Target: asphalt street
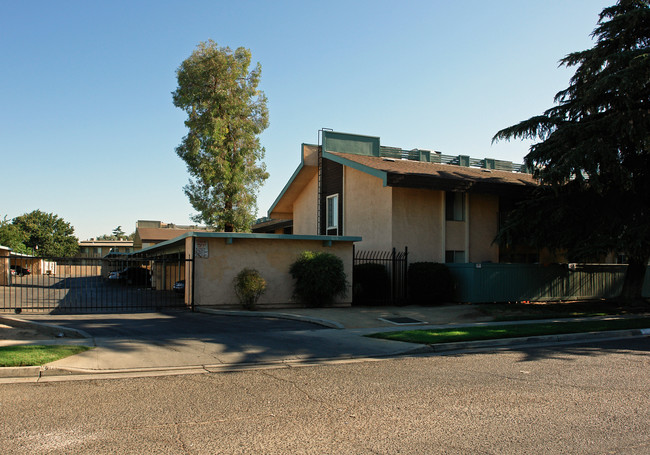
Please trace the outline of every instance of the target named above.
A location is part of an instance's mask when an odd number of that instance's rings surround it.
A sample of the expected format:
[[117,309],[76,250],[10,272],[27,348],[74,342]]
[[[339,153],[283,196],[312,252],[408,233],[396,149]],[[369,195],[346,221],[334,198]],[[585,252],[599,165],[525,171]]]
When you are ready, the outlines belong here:
[[248,371],[127,379],[10,384],[0,385],[1,422],[0,446],[5,454],[40,453],[154,453],[186,454],[243,453],[290,453],[545,454],[646,454],[650,452],[650,338],[637,338],[623,341],[449,356],[427,356]]

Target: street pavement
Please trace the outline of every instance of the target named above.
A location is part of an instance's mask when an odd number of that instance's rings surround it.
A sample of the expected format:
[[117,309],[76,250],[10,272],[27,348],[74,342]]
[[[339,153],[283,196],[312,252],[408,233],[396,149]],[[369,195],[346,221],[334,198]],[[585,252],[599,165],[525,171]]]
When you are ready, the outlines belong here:
[[650,453],[650,338],[637,338],[613,342],[527,348],[449,356],[394,357],[377,362],[364,361],[291,368],[261,369],[231,373],[35,383],[16,383],[0,385],[1,426],[0,445],[3,454],[144,453],[169,454],[508,454],[609,454],[644,455]]
[[[25,381],[51,381],[94,377],[147,376],[198,373],[258,368],[272,368],[301,364],[348,361],[354,359],[376,359],[409,354],[507,348],[517,345],[571,343],[585,339],[587,335],[574,335],[441,345],[433,347],[365,337],[368,333],[409,328],[432,328],[474,324],[490,324],[489,318],[470,305],[452,305],[440,307],[372,307],[296,309],[271,312],[216,311],[205,308],[202,312],[175,311],[162,313],[136,313],[113,315],[100,314],[82,315],[31,315],[12,318],[62,335],[49,343],[82,344],[95,347],[88,351],[50,363],[42,367],[0,368],[0,382]],[[588,335],[602,339],[641,336],[640,330]],[[43,344],[42,340],[25,340],[22,344]],[[12,344],[11,340],[5,340],[3,344]]]

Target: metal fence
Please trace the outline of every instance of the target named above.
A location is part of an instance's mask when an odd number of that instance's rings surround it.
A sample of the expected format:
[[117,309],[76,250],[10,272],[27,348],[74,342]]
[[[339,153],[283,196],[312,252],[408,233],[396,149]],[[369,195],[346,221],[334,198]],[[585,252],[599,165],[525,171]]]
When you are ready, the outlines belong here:
[[189,306],[184,287],[174,290],[174,284],[184,280],[186,267],[191,267],[191,260],[177,257],[135,258],[130,257],[90,258],[48,258],[11,255],[0,257],[0,311],[43,313],[74,313],[156,311],[166,308]]
[[[555,264],[546,266],[537,264],[469,264],[447,264],[454,280],[456,301],[473,303],[486,302],[547,301],[588,299],[597,298],[615,298],[621,293],[627,265],[578,264],[570,266],[566,264]],[[650,298],[650,272],[646,272],[643,295]]]
[[[353,294],[353,304],[360,305],[397,305],[406,303],[407,293],[408,248],[398,252],[394,247],[391,251],[354,251]],[[376,264],[383,267],[368,274],[363,272],[363,264]]]

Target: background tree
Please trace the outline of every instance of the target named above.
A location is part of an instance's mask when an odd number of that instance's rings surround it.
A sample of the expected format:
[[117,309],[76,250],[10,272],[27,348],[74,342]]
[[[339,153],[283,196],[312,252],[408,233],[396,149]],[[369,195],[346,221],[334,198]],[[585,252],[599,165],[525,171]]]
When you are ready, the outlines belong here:
[[28,249],[25,244],[26,236],[19,228],[11,223],[6,216],[0,223],[0,245],[11,248],[15,253],[28,254],[34,253]]
[[502,242],[524,241],[531,244],[565,251],[570,261],[590,260],[609,252],[626,253],[629,265],[627,271],[622,297],[640,299],[644,277],[650,254],[650,14],[649,0],[619,0],[616,4],[603,10],[592,36],[596,41],[594,48],[570,54],[560,61],[561,65],[577,68],[568,88],[556,94],[554,106],[543,113],[498,132],[493,139],[530,138],[542,140],[531,146],[525,160],[543,184],[533,198],[520,205],[513,213],[498,238]]
[[104,234],[96,237],[97,240],[133,240],[135,236],[135,232],[128,235],[125,234],[120,225],[113,230],[111,234]]
[[227,47],[219,47],[211,40],[199,44],[195,51],[181,65],[177,71],[178,86],[173,95],[173,104],[189,114],[185,123],[189,131],[175,151],[183,159],[192,178],[184,190],[192,205],[198,213],[193,220],[226,232],[239,231],[249,231],[255,218],[257,194],[260,186],[268,177],[263,163],[264,151],[257,136],[268,127],[268,114],[265,95],[257,89],[260,80],[261,68],[259,62],[251,71],[251,55],[249,50],[240,47],[233,52]]
[[23,233],[25,237],[24,244],[38,256],[55,257],[61,257],[74,256],[78,251],[78,240],[74,235],[74,228],[67,222],[52,213],[44,213],[39,210],[35,210],[29,213],[19,216],[13,219],[13,225]]
[[117,226],[112,232],[113,236],[118,240],[125,238],[126,238],[125,232],[121,229],[121,226]]

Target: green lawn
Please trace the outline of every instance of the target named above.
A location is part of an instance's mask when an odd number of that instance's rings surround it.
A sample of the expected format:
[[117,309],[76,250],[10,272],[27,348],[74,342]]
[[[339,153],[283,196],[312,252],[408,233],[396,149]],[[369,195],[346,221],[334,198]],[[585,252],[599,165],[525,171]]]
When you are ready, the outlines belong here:
[[77,346],[55,345],[50,346],[40,345],[29,345],[27,346],[10,346],[0,347],[0,367],[35,366],[41,365],[91,349],[90,347],[82,346]]
[[650,328],[650,318],[623,319],[579,322],[561,322],[484,326],[456,327],[447,329],[425,330],[413,330],[372,334],[367,336],[378,338],[415,343],[426,344],[497,339],[561,334],[633,329]]
[[628,303],[599,300],[589,301],[559,302],[533,303],[501,303],[477,304],[476,308],[486,315],[493,317],[495,321],[501,321],[564,318],[573,317],[588,317],[610,315],[624,315],[641,314],[650,312],[650,304]]

